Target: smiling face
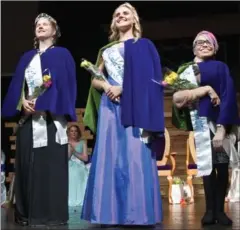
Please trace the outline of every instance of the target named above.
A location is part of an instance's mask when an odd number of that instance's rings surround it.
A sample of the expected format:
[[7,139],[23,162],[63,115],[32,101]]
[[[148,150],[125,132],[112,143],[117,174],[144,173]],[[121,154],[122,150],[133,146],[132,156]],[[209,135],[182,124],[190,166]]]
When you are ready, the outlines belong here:
[[196,40],[194,46],[194,55],[198,57],[198,58],[205,59],[214,56],[215,52],[215,48],[213,42],[207,37],[209,36],[203,35],[199,35]]
[[54,38],[56,31],[52,24],[48,19],[43,17],[38,20],[36,24],[35,31],[36,38],[39,40],[45,40],[50,38]]
[[114,41],[118,41],[123,34],[128,34],[128,37],[133,37],[137,39],[141,37],[142,33],[141,27],[138,14],[135,8],[129,3],[124,3],[117,7],[113,14],[112,20],[110,28],[110,33],[109,40],[110,42]]
[[114,14],[114,21],[117,29],[121,31],[126,31],[130,29],[132,29],[134,22],[134,17],[132,12],[131,11],[131,10],[124,6],[119,6],[121,7],[117,8]]

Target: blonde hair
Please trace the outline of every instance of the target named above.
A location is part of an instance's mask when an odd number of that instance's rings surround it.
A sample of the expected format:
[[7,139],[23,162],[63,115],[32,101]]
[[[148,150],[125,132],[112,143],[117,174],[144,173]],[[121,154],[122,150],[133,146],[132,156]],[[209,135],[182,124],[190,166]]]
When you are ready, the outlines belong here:
[[133,21],[134,19],[133,26],[133,36],[137,39],[141,38],[142,34],[142,29],[139,21],[139,17],[137,12],[135,8],[129,3],[124,3],[117,7],[114,12],[112,18],[112,20],[110,28],[110,33],[109,40],[110,42],[119,40],[120,37],[119,32],[119,31],[116,26],[114,17],[115,17],[116,10],[121,7],[125,7],[129,9],[133,15]]

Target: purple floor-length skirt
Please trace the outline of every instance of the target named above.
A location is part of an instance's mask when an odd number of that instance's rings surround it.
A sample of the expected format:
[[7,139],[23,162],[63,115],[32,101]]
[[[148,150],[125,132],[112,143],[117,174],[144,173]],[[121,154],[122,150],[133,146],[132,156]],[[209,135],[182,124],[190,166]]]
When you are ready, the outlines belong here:
[[160,188],[156,163],[156,158],[149,147],[140,140],[139,135],[139,129],[131,127],[125,128],[121,125],[121,106],[117,103],[112,103],[104,93],[100,105],[98,125],[96,144],[94,149],[91,167],[82,211],[81,218],[96,224],[125,225],[153,225],[162,221],[162,203],[160,193]]

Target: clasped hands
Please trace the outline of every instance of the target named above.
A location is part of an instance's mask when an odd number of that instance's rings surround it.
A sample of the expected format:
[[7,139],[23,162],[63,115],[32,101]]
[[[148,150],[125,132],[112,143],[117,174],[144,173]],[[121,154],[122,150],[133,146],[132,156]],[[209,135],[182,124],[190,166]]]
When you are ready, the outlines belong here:
[[114,86],[107,83],[105,83],[103,87],[103,89],[106,94],[109,98],[110,100],[115,101],[117,100],[118,101],[120,100],[120,96],[122,93],[122,87],[120,86]]
[[71,153],[75,153],[76,152],[75,147],[72,143],[69,143],[69,145]]

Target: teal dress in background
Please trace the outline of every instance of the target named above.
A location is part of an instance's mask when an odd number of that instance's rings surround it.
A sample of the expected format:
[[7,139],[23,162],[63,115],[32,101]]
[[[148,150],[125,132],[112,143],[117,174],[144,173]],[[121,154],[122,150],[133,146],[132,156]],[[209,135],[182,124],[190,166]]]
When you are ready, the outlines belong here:
[[[71,207],[82,206],[85,193],[88,176],[89,172],[83,161],[79,160],[76,156],[72,155],[71,156],[69,160],[69,194],[68,203],[69,207]],[[83,150],[83,141],[80,141],[76,146],[76,151],[82,154]]]

